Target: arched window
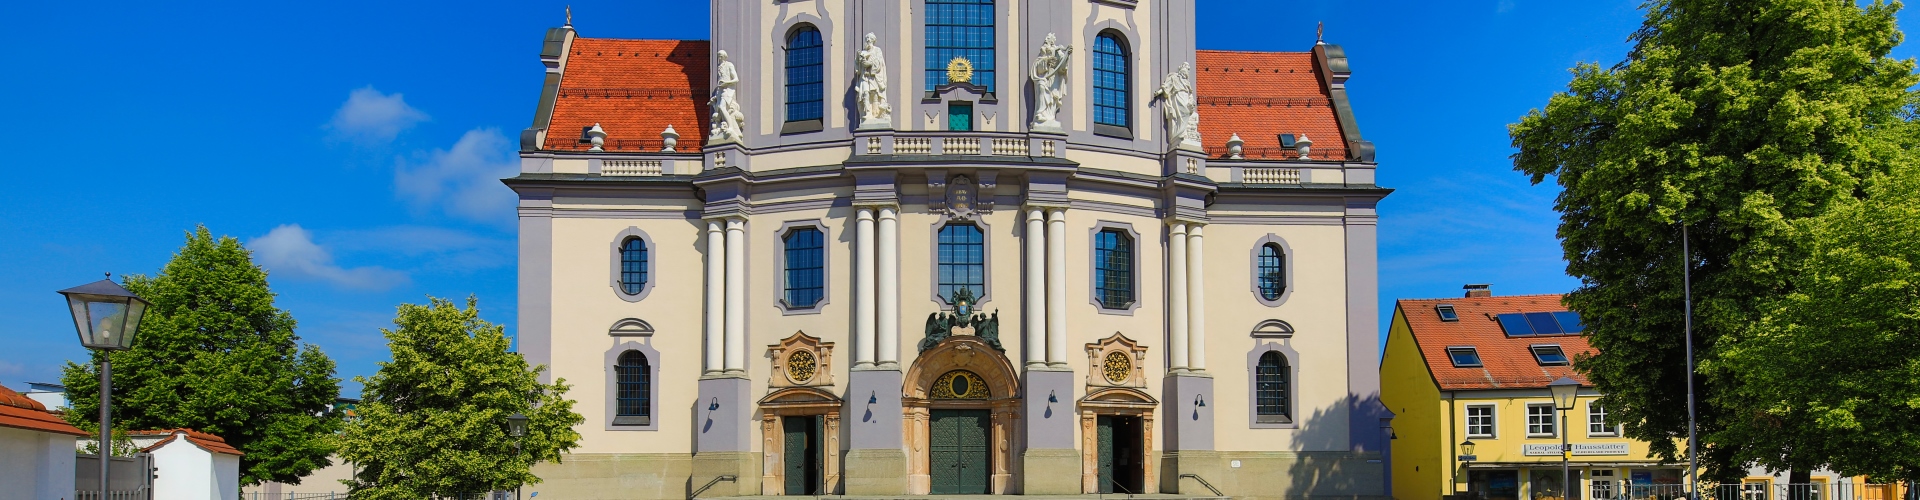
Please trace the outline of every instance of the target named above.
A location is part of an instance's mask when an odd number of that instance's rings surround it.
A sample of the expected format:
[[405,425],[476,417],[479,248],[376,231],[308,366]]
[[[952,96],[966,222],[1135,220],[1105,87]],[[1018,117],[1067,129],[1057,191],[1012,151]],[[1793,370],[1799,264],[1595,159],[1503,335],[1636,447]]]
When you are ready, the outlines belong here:
[[1093,48],[1093,76],[1094,124],[1124,128],[1130,127],[1129,74],[1129,63],[1128,52],[1118,33],[1107,31],[1097,35]]
[[1125,231],[1118,229],[1104,229],[1095,235],[1095,260],[1094,264],[1096,296],[1102,307],[1113,309],[1125,309],[1131,306],[1134,297],[1133,282],[1133,256],[1132,239]]
[[642,239],[636,236],[625,239],[621,245],[621,268],[620,283],[623,291],[627,294],[632,295],[641,293],[648,279],[647,266],[648,254],[646,244]]
[[638,351],[628,350],[620,355],[615,366],[617,378],[617,402],[616,424],[623,424],[622,420],[643,426],[650,415],[650,370],[649,363],[645,355]]
[[785,298],[787,307],[799,309],[815,307],[824,297],[824,257],[823,234],[819,229],[812,227],[801,227],[788,232],[784,238],[785,250],[784,260]]
[[1283,423],[1292,422],[1288,403],[1290,386],[1290,376],[1289,367],[1283,355],[1277,351],[1268,351],[1259,358],[1256,368],[1255,392],[1256,422],[1263,423]]
[[965,286],[977,300],[986,295],[984,239],[982,231],[979,226],[969,223],[953,223],[941,227],[938,233],[937,248],[937,292],[941,298],[951,300],[954,292]]
[[786,79],[785,84],[786,121],[791,122],[823,119],[824,94],[823,77],[823,46],[821,34],[817,28],[804,25],[789,35],[785,52]]
[[1285,290],[1284,250],[1276,243],[1266,243],[1260,247],[1256,270],[1258,283],[1258,290],[1262,298],[1269,301],[1278,300]]
[[972,83],[986,87],[988,92],[993,92],[995,85],[995,0],[926,0],[925,34],[926,38],[926,90],[932,90],[939,85],[947,83],[947,68],[952,59],[959,57],[967,59],[973,68]]

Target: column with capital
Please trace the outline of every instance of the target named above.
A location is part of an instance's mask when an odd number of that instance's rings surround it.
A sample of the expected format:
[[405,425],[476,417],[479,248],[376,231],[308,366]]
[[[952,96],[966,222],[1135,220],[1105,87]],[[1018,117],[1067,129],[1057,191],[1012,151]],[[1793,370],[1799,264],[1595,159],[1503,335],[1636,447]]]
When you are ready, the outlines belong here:
[[898,222],[897,208],[889,202],[857,202],[854,211],[854,266],[853,345],[854,359],[845,396],[847,419],[841,422],[847,429],[847,448],[841,480],[847,495],[901,495],[909,493],[910,463],[903,447],[905,424],[901,397],[902,373],[899,363]]
[[1047,278],[1045,260],[1046,245],[1044,212],[1041,208],[1026,208],[1024,241],[1025,253],[1025,320],[1026,330],[1022,348],[1028,367],[1045,366],[1047,361],[1047,314],[1046,286]]
[[1023,410],[1019,420],[1024,433],[1025,448],[1021,453],[1021,491],[1028,495],[1066,495],[1087,493],[1082,483],[1080,447],[1076,439],[1078,383],[1066,352],[1066,228],[1064,208],[1056,206],[1029,206],[1026,210],[1026,295],[1027,313],[1026,357]]
[[706,289],[704,337],[705,345],[704,362],[704,373],[722,372],[725,367],[724,357],[725,285],[726,270],[724,220],[706,220]]
[[1183,371],[1187,368],[1189,333],[1188,321],[1189,309],[1188,298],[1187,249],[1188,241],[1187,224],[1180,222],[1171,222],[1169,226],[1167,270],[1168,270],[1168,306],[1169,312],[1167,348],[1169,373]]
[[876,356],[874,360],[878,365],[898,368],[900,333],[900,297],[899,293],[898,232],[899,222],[896,207],[884,206],[878,209],[878,218],[876,269],[877,308]]
[[1186,261],[1187,273],[1187,328],[1188,332],[1187,349],[1187,368],[1192,371],[1205,372],[1205,303],[1204,280],[1203,224],[1192,224],[1188,226]]
[[875,301],[877,297],[874,260],[875,256],[874,241],[875,224],[874,211],[870,208],[863,207],[856,210],[854,285],[855,289],[854,309],[854,367],[859,368],[874,364],[876,351],[875,340]]
[[1047,357],[1049,365],[1064,366],[1068,363],[1067,353],[1066,282],[1066,244],[1066,227],[1064,209],[1055,208],[1048,211],[1047,251],[1047,302],[1048,338]]
[[727,372],[744,373],[746,356],[745,351],[746,334],[745,329],[745,282],[746,278],[745,247],[745,221],[737,218],[727,220],[726,257],[725,330],[726,356],[725,367]]

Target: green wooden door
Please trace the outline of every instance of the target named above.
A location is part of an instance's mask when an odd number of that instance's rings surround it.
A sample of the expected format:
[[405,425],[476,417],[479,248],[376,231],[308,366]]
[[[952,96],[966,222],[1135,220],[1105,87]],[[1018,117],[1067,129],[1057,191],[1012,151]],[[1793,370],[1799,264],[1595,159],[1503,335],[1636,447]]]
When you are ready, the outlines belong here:
[[819,433],[814,416],[785,416],[782,422],[784,430],[784,458],[785,494],[790,495],[813,495],[818,493],[816,486],[819,484]]
[[959,103],[949,103],[948,124],[948,130],[957,131],[969,131],[973,130],[973,107],[972,103]]
[[1102,415],[1097,417],[1096,424],[1097,434],[1096,439],[1098,474],[1098,493],[1113,493],[1115,448],[1114,433],[1114,417]]
[[990,458],[989,425],[990,415],[987,410],[937,410],[931,410],[930,435],[930,470],[932,494],[989,494]]

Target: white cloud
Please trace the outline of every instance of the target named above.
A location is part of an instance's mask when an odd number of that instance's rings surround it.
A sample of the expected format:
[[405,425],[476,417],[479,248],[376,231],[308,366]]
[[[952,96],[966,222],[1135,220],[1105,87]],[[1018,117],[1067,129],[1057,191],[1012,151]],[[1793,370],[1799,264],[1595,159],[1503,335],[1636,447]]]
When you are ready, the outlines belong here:
[[314,243],[310,232],[296,224],[277,226],[267,234],[253,239],[247,243],[257,263],[275,273],[316,279],[347,288],[373,290],[384,290],[410,281],[405,273],[375,266],[344,268],[334,263],[331,253],[325,248]]
[[384,94],[370,86],[351,91],[347,100],[336,112],[327,126],[336,137],[364,144],[381,144],[392,141],[401,132],[429,118],[426,114],[408,105],[400,93]]
[[419,207],[439,205],[450,214],[476,220],[509,223],[518,197],[499,180],[517,175],[519,168],[510,141],[495,128],[469,130],[449,150],[434,150],[423,164],[410,166],[404,160],[397,165],[395,177],[396,193]]

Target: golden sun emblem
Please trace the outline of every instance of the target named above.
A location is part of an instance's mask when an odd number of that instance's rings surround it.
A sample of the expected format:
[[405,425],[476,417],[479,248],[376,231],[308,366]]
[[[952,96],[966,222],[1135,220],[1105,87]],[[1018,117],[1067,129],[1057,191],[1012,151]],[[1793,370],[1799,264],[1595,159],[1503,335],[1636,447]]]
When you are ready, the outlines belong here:
[[805,383],[815,376],[817,366],[815,356],[811,351],[803,350],[798,350],[790,354],[787,361],[787,376],[795,383]]
[[1125,382],[1133,370],[1131,359],[1125,353],[1118,351],[1112,351],[1106,357],[1102,366],[1103,373],[1109,382],[1117,384]]
[[973,68],[969,60],[963,57],[955,57],[948,63],[947,70],[948,79],[950,83],[970,83],[973,75]]

